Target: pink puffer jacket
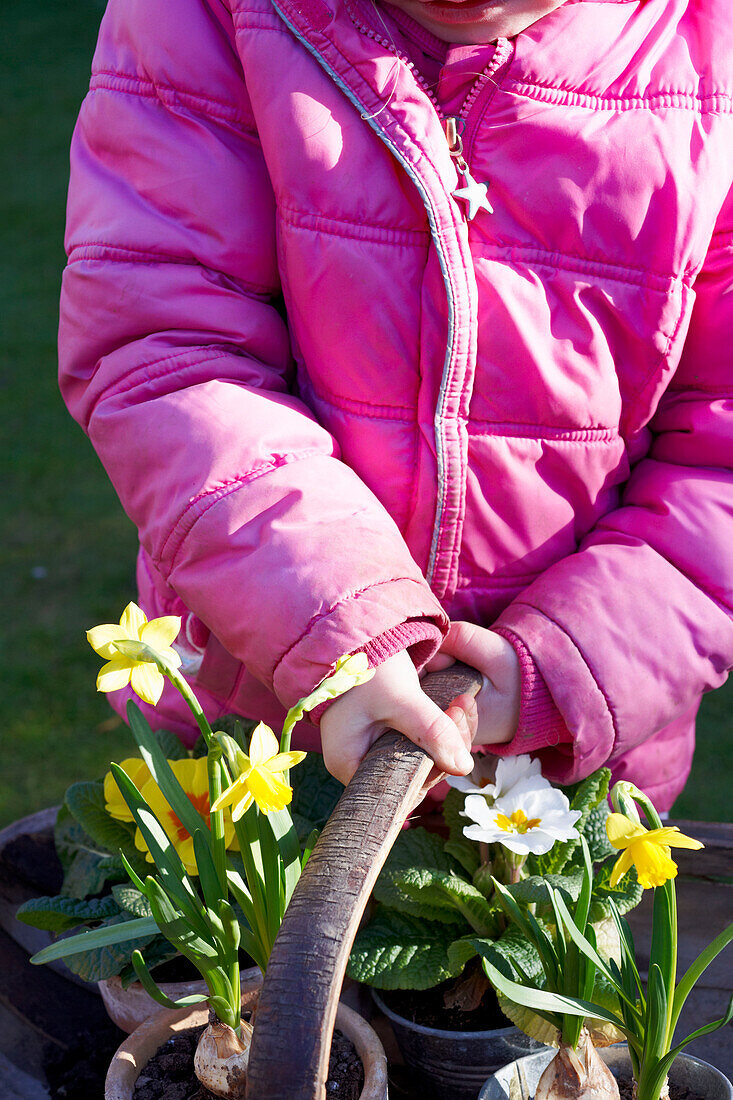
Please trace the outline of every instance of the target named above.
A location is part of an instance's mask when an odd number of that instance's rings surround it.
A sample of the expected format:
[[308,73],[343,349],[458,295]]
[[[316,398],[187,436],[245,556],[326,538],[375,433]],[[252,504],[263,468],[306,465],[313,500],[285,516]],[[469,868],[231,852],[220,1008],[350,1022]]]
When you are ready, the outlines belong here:
[[[570,781],[609,760],[668,807],[688,774],[699,695],[722,682],[733,657],[733,370],[733,200],[728,198],[733,178],[733,12],[729,0],[571,0],[515,39],[481,47],[435,91],[394,50],[366,0],[114,0],[103,21],[91,84],[74,138],[61,328],[61,376],[65,400],[90,436],[141,536],[140,599],[149,614],[183,613],[192,654],[204,652],[197,679],[213,714],[231,710],[272,719],[322,678],[336,658],[408,619],[497,621],[528,647],[573,737],[572,745],[515,739],[511,752],[542,747],[546,773]],[[465,154],[475,178],[488,181],[493,210],[467,221],[439,114],[460,116]]]

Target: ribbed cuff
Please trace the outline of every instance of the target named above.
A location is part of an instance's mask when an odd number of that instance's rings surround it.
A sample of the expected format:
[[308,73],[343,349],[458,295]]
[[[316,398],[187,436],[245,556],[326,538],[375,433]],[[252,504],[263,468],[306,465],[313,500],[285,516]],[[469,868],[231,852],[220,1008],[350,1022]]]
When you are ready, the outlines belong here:
[[[427,619],[409,619],[403,623],[391,628],[353,652],[366,654],[370,668],[375,668],[397,653],[407,650],[418,672],[423,668],[439,649],[443,638],[443,633],[435,623]],[[321,704],[310,713],[310,722],[319,726],[322,716],[334,700],[332,699]]]
[[565,723],[530,652],[520,638],[509,630],[499,627],[493,629],[513,646],[519,659],[521,672],[521,693],[519,718],[517,731],[511,742],[491,746],[492,754],[509,756],[538,751],[572,741],[572,736]]

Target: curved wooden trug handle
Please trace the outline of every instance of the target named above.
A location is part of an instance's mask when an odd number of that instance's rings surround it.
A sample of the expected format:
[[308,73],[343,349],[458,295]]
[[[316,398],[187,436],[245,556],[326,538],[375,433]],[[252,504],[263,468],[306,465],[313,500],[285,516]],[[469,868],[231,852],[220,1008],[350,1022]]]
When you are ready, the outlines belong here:
[[[342,796],[320,836],[296,888],[273,948],[258,1003],[249,1063],[247,1095],[250,1100],[320,1100],[324,1098],[336,1008],[350,951],[373,884],[406,818],[415,805],[433,764],[425,752],[394,731],[387,731],[371,748]],[[422,681],[423,690],[444,710],[459,694],[477,695],[482,683],[481,674],[458,663],[441,672],[431,674]]]

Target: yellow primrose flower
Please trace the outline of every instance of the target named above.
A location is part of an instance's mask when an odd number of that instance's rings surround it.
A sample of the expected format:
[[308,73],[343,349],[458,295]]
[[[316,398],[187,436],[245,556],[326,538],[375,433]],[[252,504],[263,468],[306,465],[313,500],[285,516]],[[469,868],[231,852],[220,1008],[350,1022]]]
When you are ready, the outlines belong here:
[[233,821],[238,821],[254,802],[265,814],[283,809],[292,799],[292,788],[280,778],[280,774],[301,762],[307,754],[300,751],[279,752],[279,744],[272,730],[263,723],[259,723],[253,732],[249,748],[249,755],[239,753],[240,774],[231,786],[215,801],[213,809],[218,810],[231,805]]
[[607,819],[606,826],[608,838],[613,847],[623,852],[614,865],[610,881],[610,886],[614,887],[633,864],[636,868],[639,882],[644,889],[660,886],[677,875],[677,865],[671,858],[671,846],[696,850],[705,847],[702,843],[681,833],[675,825],[649,830],[620,813],[610,813]]
[[[120,791],[117,783],[112,773],[108,772],[104,778],[104,786],[105,808],[108,814],[114,819],[127,822],[132,822],[134,818]],[[147,764],[141,758],[130,758],[125,760],[119,765],[139,791],[151,777]]]
[[129,683],[136,694],[145,702],[153,706],[159,702],[164,686],[164,677],[156,662],[156,656],[175,669],[181,665],[181,657],[170,646],[180,630],[181,620],[178,616],[166,616],[148,621],[144,612],[132,601],[124,611],[119,624],[104,624],[87,631],[87,639],[96,653],[108,662],[100,669],[97,679],[97,689],[102,692],[111,692],[125,687]]
[[[198,871],[194,852],[193,839],[171,808],[154,779],[150,778],[142,787],[140,793],[152,810],[175,848],[188,873],[196,875]],[[169,761],[170,767],[193,805],[202,816],[206,824],[210,826],[210,815],[207,761],[206,757]],[[234,831],[231,819],[224,817],[224,838],[226,848],[233,847]],[[153,862],[142,833],[138,827],[135,837],[135,846],[141,851],[147,853],[147,861]]]

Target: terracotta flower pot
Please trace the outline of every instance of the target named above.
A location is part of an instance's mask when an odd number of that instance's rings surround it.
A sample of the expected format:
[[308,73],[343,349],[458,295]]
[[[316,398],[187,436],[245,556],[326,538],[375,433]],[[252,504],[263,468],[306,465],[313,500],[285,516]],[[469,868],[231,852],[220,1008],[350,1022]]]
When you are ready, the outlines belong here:
[[[674,1062],[670,1074],[670,1085],[689,1089],[690,1095],[696,1094],[703,1100],[733,1100],[733,1087],[725,1075],[709,1063],[690,1055],[682,1053]],[[545,1067],[557,1051],[553,1049],[546,1049],[513,1062],[495,1073],[484,1083],[477,1100],[507,1100],[517,1094],[517,1083],[523,1075],[531,1097]],[[625,1044],[599,1049],[598,1054],[618,1078],[631,1077],[631,1063]]]
[[[166,1010],[151,998],[139,982],[133,982],[127,988],[123,987],[119,977],[115,976],[97,983],[106,1010],[111,1020],[122,1030],[130,1034],[151,1016]],[[202,979],[180,982],[159,982],[160,990],[173,1000],[194,994],[206,992],[206,985]],[[256,966],[242,972],[241,977],[243,987],[256,980],[260,972]]]
[[378,1008],[389,1020],[405,1063],[414,1070],[424,1094],[432,1100],[475,1100],[479,1089],[488,1074],[529,1051],[538,1049],[541,1045],[513,1026],[489,1030],[464,1032],[439,1029],[415,1023],[397,1013],[385,1003],[373,988],[372,995]]
[[[162,1044],[178,1032],[205,1024],[208,1019],[208,1008],[196,1006],[192,1009],[172,1011],[164,1010],[150,1017],[119,1047],[110,1066],[105,1083],[105,1100],[131,1100],[137,1079],[144,1066]],[[337,1009],[336,1026],[354,1045],[363,1065],[365,1080],[359,1100],[387,1100],[387,1060],[382,1046],[374,1030],[354,1011],[340,1004]],[[242,1004],[245,1010],[251,1008],[259,990],[260,980],[243,983]]]

